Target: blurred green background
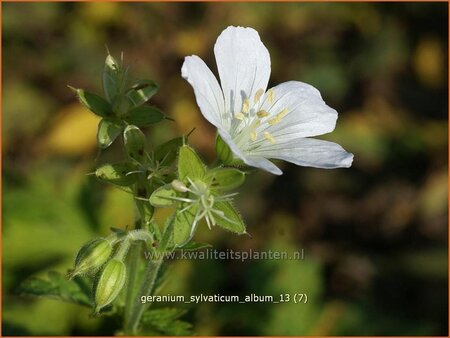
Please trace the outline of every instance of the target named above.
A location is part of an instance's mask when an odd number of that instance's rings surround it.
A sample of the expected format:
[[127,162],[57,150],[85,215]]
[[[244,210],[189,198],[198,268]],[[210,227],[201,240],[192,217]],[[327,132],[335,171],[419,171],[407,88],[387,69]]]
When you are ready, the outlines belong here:
[[198,54],[215,70],[213,47],[216,38],[227,25],[251,26],[258,30],[272,57],[271,86],[289,80],[302,80],[319,88],[326,102],[340,112],[336,131],[324,138],[335,141],[356,155],[352,168],[327,171],[281,164],[285,175],[278,177],[260,172],[250,177],[236,201],[253,237],[238,237],[216,229],[201,228],[196,237],[221,250],[306,250],[304,261],[175,261],[164,292],[174,294],[256,294],[308,293],[309,304],[205,304],[189,307],[185,319],[193,323],[196,335],[448,335],[447,253],[448,177],[447,3],[341,3],[96,3],[6,3],[2,3],[3,55],[2,147],[3,163],[3,298],[3,335],[112,335],[121,323],[90,318],[88,310],[52,300],[21,297],[17,294],[19,283],[30,276],[45,276],[50,269],[65,272],[72,264],[76,249],[92,237],[107,234],[109,227],[125,227],[133,222],[133,203],[129,195],[86,176],[98,163],[122,157],[119,143],[99,156],[95,142],[97,119],[76,101],[67,84],[101,93],[100,78],[107,46],[117,56],[122,50],[134,76],[155,79],[162,88],[152,101],[176,120],[145,130],[153,146],[196,127],[190,141],[208,162],[214,159],[214,129],[203,119],[197,107],[191,87],[179,76],[184,55]]

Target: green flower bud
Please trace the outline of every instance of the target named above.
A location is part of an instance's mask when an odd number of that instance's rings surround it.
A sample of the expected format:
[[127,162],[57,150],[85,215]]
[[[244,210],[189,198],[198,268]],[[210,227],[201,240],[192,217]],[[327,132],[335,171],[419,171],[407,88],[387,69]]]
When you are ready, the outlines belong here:
[[103,238],[99,238],[91,241],[85,244],[79,251],[75,260],[75,266],[74,270],[70,273],[69,278],[73,278],[77,275],[91,273],[96,271],[108,260],[111,255],[113,248],[110,242]]
[[125,283],[126,279],[126,267],[124,263],[120,260],[113,258],[106,264],[99,278],[96,286],[95,295],[95,313],[97,313],[104,307],[108,305],[114,301],[119,294],[123,287]]

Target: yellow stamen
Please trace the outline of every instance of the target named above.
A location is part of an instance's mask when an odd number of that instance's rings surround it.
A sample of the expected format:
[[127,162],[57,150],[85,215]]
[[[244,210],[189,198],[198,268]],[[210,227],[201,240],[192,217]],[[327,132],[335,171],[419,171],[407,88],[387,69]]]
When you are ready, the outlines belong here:
[[257,137],[257,133],[255,132],[251,132],[250,137],[252,141],[255,141]]
[[278,124],[287,114],[288,113],[288,109],[286,108],[280,112],[273,118],[268,121],[269,124],[272,125]]
[[234,117],[237,119],[242,121],[243,119],[244,121],[245,115],[243,113],[239,112],[237,113],[236,113]]
[[274,137],[268,132],[264,132],[264,136],[270,143],[274,144],[276,142]]
[[257,115],[259,118],[263,118],[269,115],[270,114],[266,111],[262,110],[258,112],[257,111]]
[[250,107],[249,104],[249,100],[247,99],[246,98],[243,102],[242,109],[242,113],[245,113],[243,114],[247,113]]
[[277,114],[277,116],[281,117],[279,118],[281,119],[285,117],[288,113],[289,112],[287,108],[284,108],[282,111]]
[[274,100],[274,93],[273,89],[269,89],[269,91],[267,93],[268,96],[267,97],[270,104],[272,104]]
[[261,87],[260,90],[259,88],[255,94],[254,99],[254,103],[256,104],[264,93],[264,91]]

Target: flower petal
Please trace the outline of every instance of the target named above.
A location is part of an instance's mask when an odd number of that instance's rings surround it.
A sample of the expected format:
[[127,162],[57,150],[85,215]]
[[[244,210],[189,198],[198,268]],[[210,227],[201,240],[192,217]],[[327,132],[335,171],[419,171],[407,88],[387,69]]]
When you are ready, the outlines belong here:
[[310,138],[298,138],[287,143],[277,142],[277,144],[268,146],[264,146],[259,149],[254,151],[254,155],[269,158],[284,160],[298,165],[312,167],[330,169],[344,167],[349,168],[352,164],[353,158],[353,154],[347,152],[339,145],[332,142]]
[[[285,115],[266,129],[274,136],[290,135],[295,138],[321,135],[330,132],[334,130],[337,118],[337,112],[326,104],[321,97],[320,93],[317,89],[310,85],[299,81],[289,81],[276,86],[270,89],[266,94],[260,109],[266,111],[270,114],[267,118],[268,121],[281,114]],[[262,124],[260,128],[267,127],[267,124]]]
[[215,126],[219,127],[223,125],[222,121],[222,117],[224,110],[225,112],[223,94],[217,80],[211,71],[207,66],[202,59],[195,55],[186,57],[182,67],[182,77],[190,83],[194,90],[197,103],[204,117]]
[[272,162],[261,156],[255,156],[251,155],[249,156],[243,153],[236,145],[227,131],[222,129],[218,129],[218,132],[221,137],[227,144],[230,148],[234,155],[241,159],[246,164],[250,166],[259,168],[269,172],[276,175],[281,175],[282,171],[275,165]]
[[216,42],[214,49],[216,60],[227,111],[232,119],[235,113],[241,112],[244,99],[254,100],[256,94],[259,89],[266,90],[270,75],[270,56],[268,51],[261,41],[258,32],[251,28],[236,27],[230,26],[221,33]]
[[247,165],[259,168],[276,175],[282,175],[282,172],[277,166],[267,159],[263,157],[252,156],[248,156],[244,161]]

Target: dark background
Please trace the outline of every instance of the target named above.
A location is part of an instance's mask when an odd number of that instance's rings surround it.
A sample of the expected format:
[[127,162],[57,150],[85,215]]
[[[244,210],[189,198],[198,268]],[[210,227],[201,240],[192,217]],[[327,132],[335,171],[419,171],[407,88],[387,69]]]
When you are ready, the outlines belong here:
[[31,275],[44,276],[50,270],[67,271],[79,246],[94,236],[106,235],[110,226],[123,227],[133,221],[133,203],[129,195],[86,176],[98,162],[122,157],[119,143],[97,158],[95,135],[98,120],[75,100],[66,83],[101,93],[100,77],[107,44],[113,55],[123,53],[133,75],[156,80],[162,87],[152,101],[176,120],[145,130],[153,146],[196,127],[190,141],[207,162],[214,161],[214,130],[202,117],[196,105],[191,87],[179,76],[184,55],[199,54],[215,72],[213,46],[216,38],[227,25],[251,26],[258,30],[272,57],[271,85],[294,79],[310,83],[319,89],[326,102],[340,113],[336,130],[325,138],[337,142],[356,156],[351,169],[325,170],[281,164],[285,175],[278,177],[260,172],[251,176],[241,190],[237,203],[253,237],[238,237],[222,231],[201,226],[196,239],[212,243],[218,250],[306,250],[304,261],[175,261],[164,293],[191,295],[220,293],[234,295],[257,294],[308,293],[309,304],[205,304],[189,307],[185,319],[193,323],[196,335],[448,335],[447,257],[448,173],[448,68],[447,3],[262,3],[3,3],[3,117],[2,121],[3,189],[3,335],[111,335],[121,324],[90,318],[88,310],[47,299],[24,298],[17,294],[19,283]]

